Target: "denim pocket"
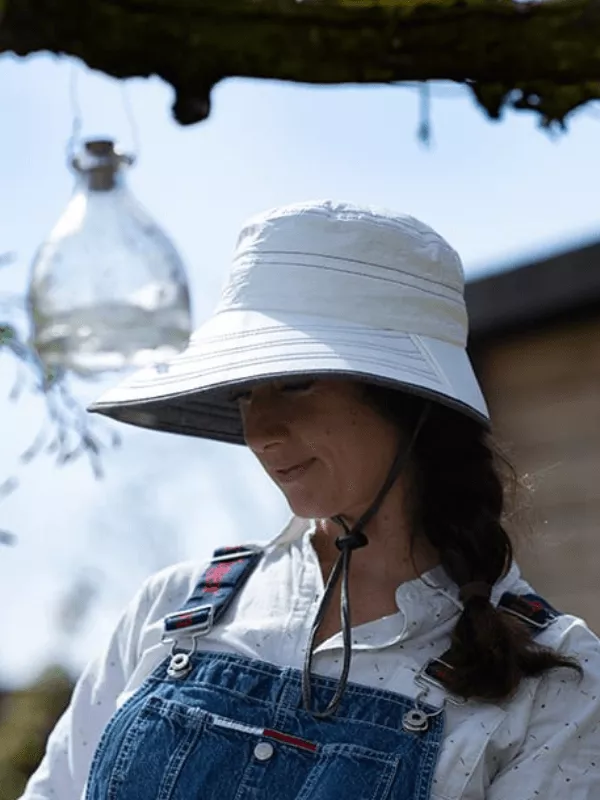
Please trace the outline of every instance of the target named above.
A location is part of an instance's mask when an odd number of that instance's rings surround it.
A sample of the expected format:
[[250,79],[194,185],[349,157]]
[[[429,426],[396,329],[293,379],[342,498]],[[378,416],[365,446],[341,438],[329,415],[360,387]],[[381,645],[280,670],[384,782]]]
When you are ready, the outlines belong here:
[[399,756],[387,754],[357,745],[343,744],[329,744],[322,747],[316,755],[315,761],[301,790],[294,800],[331,800],[331,798],[343,796],[345,800],[388,800],[400,760]]
[[115,727],[108,728],[103,751],[99,750],[94,779],[98,793],[90,796],[111,800],[172,800],[179,777],[191,755],[195,752],[207,719],[207,714],[203,710],[150,695],[137,709],[134,716],[127,715],[114,717]]
[[93,763],[87,795],[88,800],[187,800],[191,797],[204,798],[218,797],[224,800],[248,796],[272,797],[281,800],[328,800],[342,795],[345,800],[390,800],[392,786],[400,760],[399,756],[348,743],[311,743],[251,725],[236,717],[234,704],[230,705],[228,716],[216,715],[200,707],[153,695],[122,709],[109,724]]

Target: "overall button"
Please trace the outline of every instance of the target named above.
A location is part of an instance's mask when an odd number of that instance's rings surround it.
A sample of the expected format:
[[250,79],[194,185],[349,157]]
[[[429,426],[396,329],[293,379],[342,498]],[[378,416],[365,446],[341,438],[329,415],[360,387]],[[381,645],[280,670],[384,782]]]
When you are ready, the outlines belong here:
[[174,655],[171,658],[167,671],[168,676],[174,678],[183,678],[187,676],[192,669],[191,660],[188,653],[181,652]]
[[254,749],[254,755],[257,760],[262,761],[266,761],[270,759],[273,755],[274,749],[273,745],[268,742],[259,742]]

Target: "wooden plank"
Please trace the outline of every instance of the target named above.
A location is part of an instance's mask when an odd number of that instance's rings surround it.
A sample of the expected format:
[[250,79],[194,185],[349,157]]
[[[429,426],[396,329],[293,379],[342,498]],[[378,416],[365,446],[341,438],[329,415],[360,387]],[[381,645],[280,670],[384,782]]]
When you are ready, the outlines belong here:
[[[600,569],[600,556],[598,518],[585,521],[575,519],[570,527],[565,526],[560,529],[549,527],[548,531],[529,540],[523,539],[516,545],[517,560],[526,579],[533,583],[541,592],[569,593],[575,595],[592,591],[598,593],[598,577]],[[600,513],[600,506],[595,507]]]
[[549,514],[555,506],[567,505],[574,507],[600,501],[600,438],[597,448],[588,449],[570,457],[561,458],[557,448],[555,461],[535,459],[529,463],[518,455],[515,462],[519,473],[532,488],[531,499],[533,507],[539,513],[545,511]]
[[600,380],[600,313],[596,319],[536,331],[519,337],[497,342],[485,349],[482,361],[482,379],[487,391],[500,403],[519,393],[538,397],[549,391],[561,395],[568,390],[574,392],[581,385]]
[[600,317],[593,323],[552,331],[499,345],[487,351],[483,364],[483,380],[495,427],[501,438],[514,443],[517,448],[549,447],[557,450],[554,460],[561,461],[566,447],[569,451],[597,437],[600,451]]
[[495,430],[499,438],[513,446],[516,453],[522,448],[555,448],[556,460],[560,460],[563,452],[568,452],[600,440],[600,382],[588,384],[585,389],[575,394],[571,393],[568,387],[562,397],[549,393],[542,399],[538,396],[529,396],[503,401],[492,393],[488,391],[488,401]]
[[544,507],[536,505],[526,514],[522,514],[522,520],[519,525],[515,524],[514,535],[518,548],[525,558],[536,558],[539,551],[546,551],[549,557],[554,557],[558,548],[568,549],[574,544],[584,542],[584,546],[596,551],[600,542],[600,500],[596,498],[592,502],[571,504],[565,503]]
[[600,319],[591,320],[539,331],[494,344],[484,352],[481,372],[497,436],[511,444],[511,457],[519,473],[525,474],[535,487],[529,519],[534,531],[533,535],[524,534],[517,543],[517,559],[527,580],[558,607],[584,617],[592,628],[600,630],[599,576],[600,572]]

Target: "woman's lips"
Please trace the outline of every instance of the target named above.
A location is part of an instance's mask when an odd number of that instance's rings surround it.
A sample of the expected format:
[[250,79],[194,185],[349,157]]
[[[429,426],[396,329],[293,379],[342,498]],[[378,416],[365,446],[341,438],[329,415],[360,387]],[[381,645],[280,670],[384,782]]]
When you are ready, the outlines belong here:
[[300,464],[284,470],[277,470],[276,472],[279,482],[284,483],[290,483],[302,477],[312,465],[316,459],[313,458]]

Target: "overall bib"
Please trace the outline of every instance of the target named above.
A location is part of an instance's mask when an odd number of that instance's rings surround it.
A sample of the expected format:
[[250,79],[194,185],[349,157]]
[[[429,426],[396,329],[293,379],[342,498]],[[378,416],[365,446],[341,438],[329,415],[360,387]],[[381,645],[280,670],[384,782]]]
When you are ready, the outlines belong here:
[[[257,800],[270,797],[276,800],[428,800],[445,725],[443,710],[395,693],[349,682],[334,718],[318,719],[303,707],[301,671],[227,653],[182,651],[175,647],[172,656],[161,663],[109,721],[94,756],[87,784],[86,800]],[[233,560],[219,551],[183,610],[166,618],[165,633],[200,634],[222,617],[259,557],[259,552],[248,551]],[[335,692],[338,681],[313,674],[311,679],[313,707],[324,708]],[[533,626],[545,625],[553,610],[532,604]],[[434,678],[436,669],[444,669],[443,660],[434,659],[425,671]]]

